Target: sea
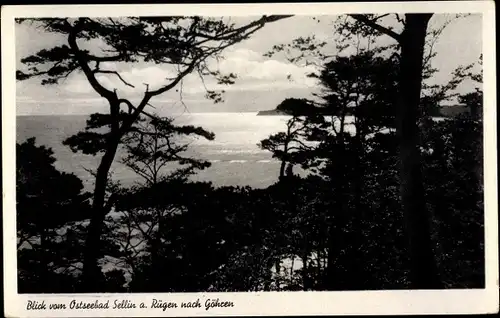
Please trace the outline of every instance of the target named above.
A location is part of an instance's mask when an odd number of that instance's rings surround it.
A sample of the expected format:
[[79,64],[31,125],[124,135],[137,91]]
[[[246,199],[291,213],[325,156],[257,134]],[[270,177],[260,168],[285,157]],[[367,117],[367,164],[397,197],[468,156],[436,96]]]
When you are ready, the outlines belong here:
[[[285,130],[289,116],[257,116],[256,112],[249,113],[188,113],[172,115],[175,124],[199,126],[215,134],[215,139],[210,141],[200,137],[183,141],[189,142],[188,150],[184,155],[207,160],[212,163],[210,167],[197,173],[190,178],[194,181],[210,181],[215,186],[249,186],[255,188],[264,188],[276,182],[278,178],[280,162],[272,156],[271,152],[259,148],[258,143],[272,134]],[[73,173],[83,181],[85,190],[92,191],[94,187],[94,179],[89,170],[95,170],[99,164],[101,156],[85,155],[79,152],[75,153],[68,147],[62,144],[63,140],[85,129],[88,115],[39,115],[35,116],[16,116],[16,142],[21,143],[31,137],[36,137],[36,145],[43,145],[52,149],[56,159],[55,166],[61,171]],[[125,187],[143,183],[144,180],[119,161],[125,153],[120,148],[111,169],[111,178]],[[106,256],[102,264],[104,271],[119,268],[130,270],[121,260]],[[287,259],[282,260],[282,268],[288,268],[284,273],[290,272],[290,268],[300,269],[301,260],[297,257],[294,261]],[[130,273],[126,272],[125,277],[128,283],[131,278]],[[80,268],[82,263],[76,263],[75,267]]]
[[[216,186],[250,186],[256,188],[264,188],[276,182],[278,178],[279,168],[279,160],[272,158],[271,152],[259,148],[258,143],[272,134],[286,129],[286,122],[289,116],[259,116],[254,112],[247,113],[188,113],[172,115],[175,124],[199,126],[215,134],[215,139],[210,141],[200,137],[183,140],[189,143],[188,151],[184,155],[206,160],[211,162],[211,167],[198,172],[190,178],[194,181],[210,181]],[[51,148],[57,161],[55,165],[59,170],[76,174],[83,182],[86,190],[92,190],[94,186],[94,179],[89,171],[97,168],[101,155],[93,156],[80,153],[74,153],[69,147],[62,144],[63,140],[80,131],[84,130],[89,115],[53,115],[39,116],[18,116],[16,126],[18,143],[22,142],[31,137],[35,137],[37,145],[44,145]],[[131,186],[144,180],[120,162],[125,152],[120,149],[111,170],[111,176],[114,181],[118,181],[123,186]],[[176,167],[166,167],[166,173]]]

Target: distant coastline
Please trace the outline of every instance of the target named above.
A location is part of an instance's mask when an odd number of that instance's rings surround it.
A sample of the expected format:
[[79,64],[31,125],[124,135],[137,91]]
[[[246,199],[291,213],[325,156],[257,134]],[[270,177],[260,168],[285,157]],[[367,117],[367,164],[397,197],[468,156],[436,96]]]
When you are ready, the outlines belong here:
[[[254,111],[226,112],[197,112],[173,113],[165,116],[191,115],[195,115],[224,114],[255,114],[258,116],[290,116],[291,114],[285,111],[277,109],[273,109],[269,110]],[[468,107],[464,105],[448,105],[440,107],[439,116],[446,117],[453,117],[458,115],[469,111]],[[32,116],[41,117],[45,116],[48,117],[60,116],[69,117],[77,117],[88,116],[91,114],[38,114],[16,114],[16,117],[34,117]]]
[[[447,117],[447,118],[456,116],[460,114],[465,113],[470,111],[467,106],[463,105],[445,105],[447,106],[443,106],[439,107],[439,114],[435,114],[438,116],[443,117]],[[288,112],[281,110],[277,109],[273,109],[271,110],[264,110],[257,112],[257,116],[290,116],[292,115]]]
[[277,116],[290,115],[290,114],[284,111],[276,109],[272,109],[274,110],[263,110],[258,112],[257,115],[258,116]]

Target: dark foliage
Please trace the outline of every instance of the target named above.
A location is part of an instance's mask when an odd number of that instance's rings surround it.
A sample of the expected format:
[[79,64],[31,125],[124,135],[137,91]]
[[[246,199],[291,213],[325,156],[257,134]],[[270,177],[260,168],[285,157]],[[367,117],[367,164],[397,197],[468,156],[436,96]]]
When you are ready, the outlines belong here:
[[[119,145],[127,152],[123,162],[145,181],[128,189],[107,181],[108,166],[98,170],[106,175],[99,197],[82,192],[82,183],[76,176],[57,171],[52,151],[29,140],[17,146],[17,211],[19,292],[88,292],[81,266],[88,260],[88,248],[99,244],[93,253],[101,276],[92,276],[100,292],[165,292],[406,289],[415,287],[415,246],[407,241],[409,231],[401,188],[406,178],[401,173],[401,136],[396,132],[401,115],[398,111],[401,101],[401,73],[405,66],[392,46],[380,49],[359,50],[356,54],[331,58],[317,52],[323,45],[310,38],[295,41],[292,46],[299,49],[302,58],[311,51],[324,62],[315,76],[323,89],[318,101],[287,98],[276,109],[291,115],[282,131],[263,140],[258,146],[271,152],[281,163],[279,179],[265,190],[247,187],[215,187],[210,183],[189,181],[189,175],[210,165],[203,160],[186,156],[186,138],[199,137],[212,140],[215,136],[201,127],[175,125],[171,118],[160,118],[142,111],[151,96],[147,89],[141,111],[129,102],[103,93],[110,103],[110,114],[92,114],[88,120],[86,129],[63,142],[74,151],[103,156],[111,165]],[[480,83],[483,79],[468,66],[458,68],[451,82],[442,86],[423,86],[421,98],[412,110],[419,137],[412,141],[419,157],[423,208],[432,259],[423,265],[436,265],[438,284],[448,288],[484,288],[484,228],[482,140],[482,89],[457,97],[469,112],[437,122],[434,117],[440,103],[454,96],[453,91],[465,78]],[[113,20],[80,19],[72,25],[63,19],[42,20],[44,26],[53,32],[72,34],[78,26],[78,39],[100,38],[113,48],[115,55],[98,57],[79,49],[86,62],[105,60],[135,62],[139,59],[182,66],[195,65],[200,72],[207,71],[199,58],[211,56],[202,40],[216,39],[226,45],[239,42],[265,23],[281,18],[271,16],[240,31],[217,20],[188,17],[192,28],[176,27],[177,18],[130,18],[127,25]],[[53,67],[43,71],[33,66],[28,73],[17,72],[19,80],[38,75],[45,76],[43,84],[51,84],[86,64],[75,60],[70,47],[62,46],[39,52],[22,60],[27,65],[54,63]],[[351,22],[341,26],[341,30],[369,37],[386,34],[400,41],[402,36],[377,24],[381,16],[353,15]],[[101,198],[99,230],[92,230],[96,198]],[[428,78],[434,73],[423,61],[422,79]],[[292,173],[296,164],[307,172],[302,178]],[[219,80],[228,84],[234,81],[234,74]],[[97,234],[99,240],[88,242],[89,233]],[[122,104],[131,107],[126,111],[119,111]],[[276,51],[285,50],[285,46],[275,46]],[[175,165],[173,170],[163,170],[168,165]]]
[[[17,168],[16,193],[17,201],[16,212],[18,240],[18,284],[19,292],[71,292],[78,283],[66,271],[71,271],[70,267],[81,259],[78,238],[82,228],[74,223],[88,218],[89,213],[88,194],[82,192],[83,187],[82,183],[75,175],[59,172],[54,166],[55,159],[52,150],[43,146],[36,146],[34,137],[17,146],[16,152]],[[75,224],[71,229],[66,229],[65,226],[70,223]]]

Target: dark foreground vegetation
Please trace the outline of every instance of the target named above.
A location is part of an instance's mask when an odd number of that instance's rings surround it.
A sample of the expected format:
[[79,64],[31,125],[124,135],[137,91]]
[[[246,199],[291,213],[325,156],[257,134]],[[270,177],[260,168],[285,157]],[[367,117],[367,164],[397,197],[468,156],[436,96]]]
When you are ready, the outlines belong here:
[[[406,96],[414,92],[410,83],[403,83],[409,71],[408,54],[403,32],[398,46],[359,50],[354,53],[328,59],[320,54],[321,68],[314,76],[323,90],[316,100],[286,99],[278,106],[291,114],[283,130],[255,145],[270,151],[281,164],[276,183],[265,189],[242,187],[215,187],[209,183],[189,181],[189,176],[211,164],[197,158],[184,157],[188,137],[214,139],[214,134],[200,127],[176,126],[171,119],[144,112],[149,99],[176,85],[155,91],[146,90],[142,103],[136,105],[99,86],[89,65],[104,59],[78,48],[74,38],[102,37],[119,52],[111,60],[125,61],[132,56],[140,56],[158,63],[189,65],[185,71],[207,71],[199,59],[219,53],[184,40],[187,35],[181,32],[168,35],[179,41],[169,45],[192,44],[181,62],[166,48],[149,47],[148,41],[164,41],[162,30],[156,29],[139,43],[113,37],[114,32],[130,32],[130,36],[139,36],[134,27],[115,29],[116,25],[84,18],[72,25],[63,19],[41,20],[48,30],[69,35],[69,46],[42,52],[22,60],[28,65],[64,61],[50,72],[17,73],[20,80],[45,74],[54,82],[80,67],[99,94],[110,102],[110,113],[90,115],[86,130],[64,141],[73,151],[102,156],[101,164],[95,172],[96,186],[93,194],[85,193],[81,181],[74,175],[57,171],[52,150],[36,144],[34,137],[17,146],[17,191],[18,285],[20,293],[118,292],[274,291],[279,290],[351,290],[427,288],[484,288],[484,232],[482,138],[482,90],[478,88],[468,93],[453,94],[457,86],[466,80],[481,85],[481,73],[472,73],[472,67],[459,67],[447,85],[426,86],[424,82],[436,72],[423,58],[416,81],[421,96],[412,110]],[[123,162],[143,180],[142,184],[126,189],[108,178],[109,166],[120,146],[127,152]],[[224,45],[230,45],[250,36],[245,33],[236,36],[222,25],[195,18],[192,27],[183,31],[213,32]],[[451,98],[456,98],[468,111],[445,120],[435,120],[436,108]],[[415,15],[409,14],[405,26],[412,37],[427,21],[415,21]],[[135,28],[156,25],[158,21],[146,18],[131,21]],[[376,21],[365,16],[353,16],[354,21],[370,26]],[[285,17],[266,17],[256,25],[261,26]],[[308,171],[307,176],[294,175],[294,166]],[[419,266],[434,270],[424,278]],[[315,54],[321,47],[308,43],[309,50]],[[352,33],[358,32],[354,25],[341,27]],[[310,40],[295,43],[297,49]],[[221,78],[229,83],[235,76]],[[239,31],[250,32],[255,25]],[[276,45],[275,54],[284,48]],[[228,33],[235,37],[227,43]],[[402,50],[400,58],[393,55]]]

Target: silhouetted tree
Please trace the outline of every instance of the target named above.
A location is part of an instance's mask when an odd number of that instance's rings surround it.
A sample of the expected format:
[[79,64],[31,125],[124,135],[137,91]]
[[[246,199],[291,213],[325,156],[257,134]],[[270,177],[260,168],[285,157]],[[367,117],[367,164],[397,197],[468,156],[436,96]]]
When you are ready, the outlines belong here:
[[[42,76],[42,85],[55,84],[75,71],[82,71],[95,92],[105,99],[109,105],[109,114],[105,115],[109,130],[104,134],[85,132],[80,133],[68,141],[75,151],[80,150],[87,153],[103,153],[96,175],[96,180],[92,204],[93,210],[88,232],[84,265],[86,292],[99,291],[99,286],[95,283],[102,274],[97,264],[103,221],[110,205],[105,203],[105,196],[109,170],[114,159],[122,137],[145,111],[151,99],[176,87],[186,75],[196,71],[200,76],[211,75],[217,77],[220,83],[229,84],[233,82],[234,74],[224,75],[210,69],[207,64],[207,59],[215,57],[226,48],[245,39],[268,23],[282,19],[288,16],[265,16],[239,28],[220,19],[210,18],[177,16],[175,17],[126,17],[118,19],[112,18],[56,18],[18,19],[19,23],[30,21],[42,27],[47,31],[65,36],[68,40],[66,44],[42,50],[21,60],[21,62],[29,67],[27,71],[18,70],[16,75],[18,80],[23,80],[37,76]],[[101,74],[116,75],[126,86],[132,86],[118,72],[102,67],[105,62],[126,62],[130,63],[139,61],[149,62],[173,66],[176,71],[175,76],[160,84],[159,88],[150,90],[148,85],[139,103],[135,105],[129,100],[118,95],[117,91],[104,87],[96,77]],[[106,45],[98,54],[82,48],[82,42],[88,42],[96,39]],[[220,95],[213,91],[207,91],[207,96],[220,102]],[[120,109],[123,105],[129,110],[124,116]]]
[[81,261],[81,250],[78,246],[78,238],[71,234],[79,231],[77,226],[71,226],[76,222],[81,222],[89,217],[89,194],[83,192],[83,183],[74,175],[58,171],[54,165],[56,160],[51,149],[44,146],[37,146],[33,137],[16,146],[16,213],[18,240],[17,244],[18,250],[19,292],[67,292],[74,291],[76,287],[73,280],[66,272],[71,272],[71,266]]
[[[157,117],[159,118],[146,119],[133,126],[130,131],[123,139],[126,155],[122,160],[124,164],[144,179],[146,183],[146,186],[155,184],[164,179],[175,178],[181,178],[184,180],[197,169],[203,169],[210,166],[210,162],[184,156],[183,153],[188,149],[188,144],[179,139],[190,135],[199,136],[210,140],[214,140],[214,134],[205,130],[201,127],[187,126],[178,126],[173,123],[173,119],[165,117]],[[160,173],[170,163],[175,163],[181,166],[168,173]]]
[[[123,141],[126,154],[122,161],[125,165],[144,179],[145,183],[127,191],[127,195],[142,198],[134,193],[150,188],[151,192],[158,190],[158,184],[168,182],[186,182],[189,176],[199,169],[203,169],[210,166],[209,162],[185,156],[188,145],[186,138],[191,135],[203,137],[209,140],[214,140],[214,134],[199,127],[189,126],[178,126],[173,123],[173,118],[158,117],[144,119],[133,126],[128,134],[124,136]],[[156,276],[161,275],[162,270],[162,262],[160,258],[160,252],[162,248],[162,237],[167,229],[165,225],[172,213],[178,213],[184,210],[176,204],[176,199],[172,198],[171,204],[148,209],[135,209],[135,205],[129,208],[123,207],[122,214],[117,223],[127,229],[126,233],[121,233],[121,237],[117,238],[127,254],[129,249],[136,251],[135,247],[143,243],[147,244],[147,250],[153,270],[151,275]],[[129,265],[133,267],[136,258],[141,252],[134,252],[128,260]],[[172,191],[158,195],[168,197],[173,195]],[[132,244],[131,239],[138,242]],[[171,169],[166,171],[169,164]],[[159,282],[157,279],[152,282]]]
[[310,102],[304,99],[287,98],[275,108],[290,115],[292,117],[286,121],[286,131],[274,134],[263,140],[257,145],[261,148],[270,151],[274,157],[281,161],[279,173],[279,179],[282,180],[285,175],[287,165],[291,168],[295,163],[300,163],[300,159],[296,156],[311,147],[303,142],[305,130],[307,128],[304,124],[305,116],[315,115],[320,110]]
[[[424,150],[426,196],[431,208],[435,213],[440,245],[437,246],[440,264],[440,272],[447,287],[471,287],[482,288],[484,284],[484,240],[483,155],[482,110],[483,101],[482,82],[482,68],[476,72],[471,69],[476,65],[472,64],[467,66],[458,68],[454,73],[455,81],[467,81],[477,87],[471,92],[458,95],[458,101],[466,107],[467,111],[454,117],[441,121],[426,122],[423,126],[423,140],[421,146]],[[477,66],[482,67],[482,57]]]
[[[403,207],[411,261],[412,285],[416,288],[439,288],[443,287],[437,274],[436,263],[431,241],[430,224],[431,217],[425,205],[422,178],[422,171],[419,147],[420,134],[418,126],[422,112],[421,107],[422,80],[425,75],[424,68],[434,54],[432,50],[435,41],[426,42],[426,38],[429,34],[428,23],[433,14],[405,14],[404,17],[398,14],[353,14],[349,15],[352,19],[341,18],[336,31],[348,38],[358,35],[367,38],[368,45],[374,44],[374,39],[382,35],[391,37],[395,42],[392,46],[394,55],[399,61],[398,97],[396,123],[396,130],[399,137],[400,157],[400,170],[401,198]],[[297,39],[290,45],[277,45],[273,46],[274,51],[286,51],[294,48],[299,49],[300,54],[292,59],[296,61],[304,58],[310,50],[316,58],[324,59],[331,57],[318,51],[328,43],[317,42],[314,37]],[[393,16],[393,20],[399,22],[400,33],[392,27],[385,27],[383,21],[389,16]],[[349,47],[350,43],[341,43],[336,46],[341,51]],[[442,32],[442,28],[435,32],[431,30],[430,35],[436,37]],[[429,54],[425,55],[426,46]]]
[[[368,49],[355,44],[356,53],[329,57],[317,52],[321,63],[316,76],[322,89],[315,101],[287,98],[276,108],[289,115],[284,131],[262,141],[258,146],[271,152],[281,163],[280,180],[263,190],[246,187],[214,187],[211,183],[189,182],[188,175],[208,166],[208,162],[188,156],[187,138],[200,137],[210,140],[215,136],[201,127],[175,125],[173,120],[145,112],[151,90],[147,87],[144,99],[136,107],[129,101],[102,91],[110,106],[110,114],[92,114],[88,120],[86,129],[65,141],[73,150],[91,154],[100,154],[112,161],[119,146],[126,151],[122,162],[145,179],[145,184],[124,188],[105,177],[104,195],[101,220],[96,215],[96,186],[92,210],[78,178],[56,171],[51,151],[35,145],[32,139],[18,147],[18,213],[20,288],[26,291],[81,291],[78,285],[87,278],[95,287],[83,290],[145,292],[168,292],[436,288],[442,283],[448,287],[484,287],[484,228],[482,152],[482,89],[460,95],[453,91],[462,81],[471,80],[480,86],[483,75],[473,72],[473,65],[458,67],[446,85],[429,85],[421,81],[432,77],[432,38],[441,31],[425,30],[430,15],[408,15],[404,21],[402,33],[383,27],[380,22],[387,16],[357,15],[340,26],[340,31],[367,39]],[[198,53],[207,58],[220,51],[209,51],[204,40],[230,45],[262,25],[258,24],[235,30],[216,19],[185,18],[190,28],[172,26],[177,18],[78,19],[76,23],[63,19],[42,20],[42,24],[71,37],[77,27],[82,40],[99,38],[110,42],[116,53],[108,59],[119,61],[150,58],[159,63],[170,63],[192,71],[219,76],[217,72],[206,72],[204,61],[193,62]],[[24,60],[29,64],[57,63],[53,71],[30,70],[31,74],[17,73],[20,78],[48,74],[48,84],[76,69],[95,68],[96,74],[101,70],[93,53],[67,47],[68,51],[45,51]],[[455,98],[471,110],[457,117],[439,121],[432,119],[441,102]],[[98,276],[88,270],[93,261],[104,257],[124,266]],[[397,39],[395,46],[371,47],[373,39],[385,33]],[[429,214],[418,217],[414,226],[408,224],[418,211],[407,204],[418,197],[412,195],[422,195],[423,203],[416,207]],[[323,43],[310,47],[311,39],[302,39],[291,46],[307,48],[300,54],[320,49]],[[403,91],[419,102],[400,112]],[[102,228],[86,233],[87,219],[102,222]],[[187,47],[177,61],[170,49],[184,43]],[[290,170],[297,164],[308,171],[307,177],[295,176]],[[84,259],[87,263],[85,277],[67,275],[75,269],[80,272]],[[214,34],[185,38],[194,30],[212,30]],[[158,52],[148,41],[161,40],[169,43]],[[416,163],[401,154],[417,151],[421,158]],[[426,278],[415,265],[436,271]],[[99,250],[89,253],[88,248],[95,242],[97,232]],[[43,283],[56,280],[64,287],[52,288]],[[402,62],[421,59],[420,68]],[[415,246],[414,238],[423,238],[424,247]],[[66,57],[59,65],[55,60],[56,53]],[[416,126],[407,130],[401,126],[402,121]],[[126,285],[124,269],[132,274]],[[415,36],[415,44],[407,43],[409,35]],[[411,76],[413,80],[402,79],[402,71]],[[428,50],[421,53],[423,36]],[[208,92],[209,97],[219,100],[216,92]],[[340,48],[353,43],[339,41]],[[220,80],[232,82],[234,75]],[[418,228],[429,232],[414,234]],[[415,97],[419,80],[419,97]]]

